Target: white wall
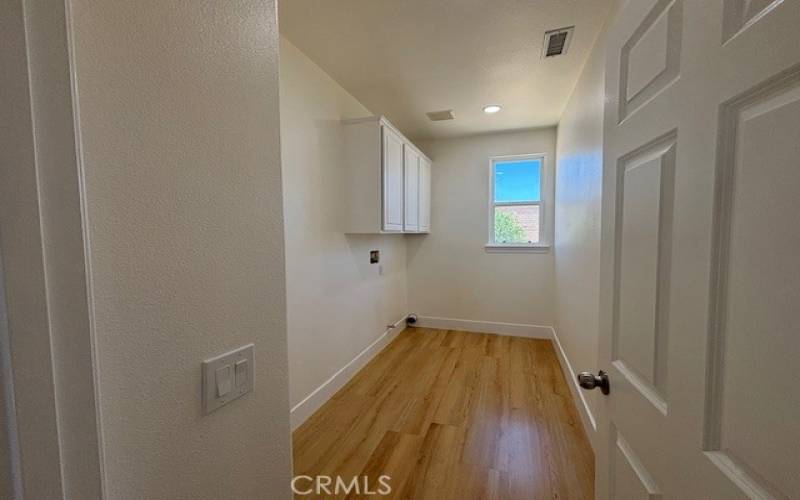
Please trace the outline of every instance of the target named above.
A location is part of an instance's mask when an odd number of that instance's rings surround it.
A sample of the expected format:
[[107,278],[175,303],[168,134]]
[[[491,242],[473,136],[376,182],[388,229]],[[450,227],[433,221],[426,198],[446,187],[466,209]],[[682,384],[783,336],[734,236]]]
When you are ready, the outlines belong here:
[[[286,331],[284,260],[278,104],[278,34],[274,0],[97,2],[90,0],[70,0],[71,22],[82,148],[96,340],[102,432],[104,439],[106,491],[108,500],[289,498],[291,473]],[[201,414],[201,360],[251,342],[255,344],[255,391],[207,416]]]
[[[372,114],[286,39],[281,39],[281,138],[284,191],[289,349],[290,400],[294,408],[384,333],[387,324],[400,320],[407,312],[406,265],[406,243],[403,235],[347,235],[343,233],[345,178],[340,174],[345,167],[342,119],[366,116]],[[293,425],[297,425],[326,397],[309,400],[293,412]],[[378,265],[369,265],[369,250],[380,250],[384,274],[379,276]]]
[[[599,325],[600,228],[603,158],[602,144],[603,136],[605,41],[604,30],[599,37],[570,98],[558,126],[554,255],[555,259],[555,333],[574,373],[585,371],[596,371],[602,368],[597,366]],[[580,391],[582,411],[590,421],[595,417],[601,395],[596,391]]]
[[545,189],[552,189],[556,128],[548,128],[419,142],[419,146],[432,158],[432,218],[430,236],[409,236],[408,259],[410,309],[418,315],[455,319],[551,326],[553,321],[553,260],[551,252],[535,253],[485,253],[488,236],[489,158],[493,156],[545,152],[548,183]]

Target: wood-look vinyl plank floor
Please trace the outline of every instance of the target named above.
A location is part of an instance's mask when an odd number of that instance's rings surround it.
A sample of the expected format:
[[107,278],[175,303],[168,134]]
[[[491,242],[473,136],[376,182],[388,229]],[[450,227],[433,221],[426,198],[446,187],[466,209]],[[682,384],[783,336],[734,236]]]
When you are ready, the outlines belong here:
[[[390,476],[391,494],[382,498],[402,499],[542,499],[587,500],[593,498],[594,458],[550,341],[446,330],[415,328],[405,330],[293,434],[294,474],[340,476],[348,484],[354,476],[366,477],[371,487],[377,488],[380,475]],[[305,496],[297,498],[373,498],[353,492]]]

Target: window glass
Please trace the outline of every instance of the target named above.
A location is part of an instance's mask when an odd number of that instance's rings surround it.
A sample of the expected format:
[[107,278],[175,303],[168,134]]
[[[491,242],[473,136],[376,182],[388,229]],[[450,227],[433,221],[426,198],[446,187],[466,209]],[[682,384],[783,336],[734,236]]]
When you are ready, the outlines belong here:
[[494,177],[495,187],[495,203],[499,203],[540,201],[541,195],[541,159],[536,159],[517,161],[499,161],[495,163]]
[[494,206],[494,242],[504,244],[534,244],[539,242],[539,222],[540,207],[537,205],[518,205],[502,206]]

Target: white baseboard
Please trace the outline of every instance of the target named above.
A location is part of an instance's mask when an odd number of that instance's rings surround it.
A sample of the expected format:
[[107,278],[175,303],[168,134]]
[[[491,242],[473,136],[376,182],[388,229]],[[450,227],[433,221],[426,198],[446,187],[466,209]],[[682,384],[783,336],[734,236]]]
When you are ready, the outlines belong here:
[[597,426],[595,418],[588,404],[583,391],[578,384],[576,376],[577,375],[570,362],[556,332],[552,328],[552,337],[555,349],[559,359],[562,370],[566,379],[582,421],[586,433],[589,438],[593,448],[596,448],[594,440],[596,435]]
[[406,316],[394,323],[394,328],[388,329],[354,358],[335,373],[327,380],[292,408],[290,413],[291,429],[295,430],[336,393],[340,389],[362,368],[373,358],[401,332],[406,328]]
[[494,333],[504,335],[542,339],[548,339],[552,338],[552,328],[548,326],[544,326],[525,324],[494,322],[457,319],[426,316],[419,316],[417,322],[414,326],[429,328],[455,330],[484,333]]

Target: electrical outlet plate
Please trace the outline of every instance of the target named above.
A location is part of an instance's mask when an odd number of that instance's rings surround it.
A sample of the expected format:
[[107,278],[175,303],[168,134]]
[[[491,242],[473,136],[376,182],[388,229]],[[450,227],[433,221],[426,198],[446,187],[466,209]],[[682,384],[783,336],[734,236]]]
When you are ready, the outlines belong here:
[[[254,384],[254,344],[250,344],[213,358],[202,361],[202,400],[203,414],[206,415],[252,391]],[[228,380],[217,380],[218,376],[228,376]]]

